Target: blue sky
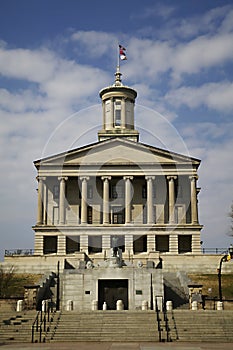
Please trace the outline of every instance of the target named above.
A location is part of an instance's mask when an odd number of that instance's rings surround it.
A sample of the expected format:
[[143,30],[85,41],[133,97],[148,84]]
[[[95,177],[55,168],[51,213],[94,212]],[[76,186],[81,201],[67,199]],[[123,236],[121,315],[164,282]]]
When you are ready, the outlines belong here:
[[48,0],[0,0],[0,77],[1,159],[0,218],[1,222],[0,243],[0,258],[2,258],[4,249],[33,248],[33,233],[31,226],[35,224],[36,216],[37,192],[36,173],[32,163],[35,159],[98,140],[96,136],[101,122],[101,108],[98,93],[101,88],[112,84],[117,60],[117,43],[121,43],[126,47],[128,60],[122,63],[123,82],[137,90],[136,122],[141,134],[141,141],[190,155],[202,159],[198,184],[202,189],[199,197],[200,221],[204,226],[202,237],[205,247],[227,247],[233,240],[229,235],[230,222],[227,215],[233,199],[232,163],[233,133],[232,113],[233,108],[233,1],[215,0],[157,0],[119,0],[115,2],[107,0]]

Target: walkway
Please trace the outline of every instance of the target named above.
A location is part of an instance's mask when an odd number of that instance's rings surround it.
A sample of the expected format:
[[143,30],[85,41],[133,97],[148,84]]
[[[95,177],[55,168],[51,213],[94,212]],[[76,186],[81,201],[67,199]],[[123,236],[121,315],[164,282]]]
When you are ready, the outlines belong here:
[[90,342],[83,342],[81,343],[57,343],[35,344],[13,344],[7,345],[0,343],[0,348],[3,350],[32,350],[36,349],[51,350],[55,349],[58,350],[169,350],[173,349],[178,350],[217,350],[221,349],[228,350],[232,350],[233,346],[233,343],[181,343],[177,342],[171,343],[111,343],[100,342],[98,343]]

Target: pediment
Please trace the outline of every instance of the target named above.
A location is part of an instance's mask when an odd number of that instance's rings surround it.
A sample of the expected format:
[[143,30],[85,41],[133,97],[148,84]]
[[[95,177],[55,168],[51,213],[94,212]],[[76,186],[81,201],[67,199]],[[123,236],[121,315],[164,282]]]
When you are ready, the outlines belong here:
[[194,162],[200,163],[199,160],[178,154],[140,143],[132,141],[119,139],[116,138],[89,145],[43,159],[34,162],[36,166],[56,165],[69,166],[94,165],[130,165],[137,164],[135,165],[146,164],[178,164]]

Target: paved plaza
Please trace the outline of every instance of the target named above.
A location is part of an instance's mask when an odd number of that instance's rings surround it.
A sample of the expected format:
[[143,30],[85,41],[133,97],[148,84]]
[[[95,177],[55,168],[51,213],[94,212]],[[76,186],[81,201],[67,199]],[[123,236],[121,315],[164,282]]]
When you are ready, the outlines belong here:
[[210,343],[181,343],[177,342],[173,343],[120,343],[98,342],[87,342],[65,343],[59,343],[33,344],[0,344],[1,350],[22,350],[37,349],[50,350],[54,349],[61,350],[168,350],[172,349],[191,350],[217,350],[221,349],[228,350],[233,350],[233,343],[216,343],[218,342]]

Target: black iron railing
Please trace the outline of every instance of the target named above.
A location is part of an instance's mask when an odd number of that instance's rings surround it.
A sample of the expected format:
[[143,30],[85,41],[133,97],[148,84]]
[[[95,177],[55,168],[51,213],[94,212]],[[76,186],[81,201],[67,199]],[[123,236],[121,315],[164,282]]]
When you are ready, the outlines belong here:
[[159,342],[169,342],[171,341],[170,332],[169,321],[168,319],[166,307],[163,296],[156,296],[155,302],[156,312],[157,323],[159,336]]
[[[34,249],[12,249],[8,250],[5,250],[5,256],[16,256],[14,255],[27,256],[34,255]],[[202,253],[205,254],[224,254],[229,250],[226,248],[202,248]],[[57,253],[57,250],[55,249],[45,249],[44,252],[44,254],[52,254]]]
[[[31,341],[32,343],[37,342],[41,343],[46,341],[46,334],[50,329],[50,325],[53,320],[54,315],[52,314],[57,311],[52,309],[53,308],[49,302],[48,301],[44,311],[41,311],[43,310],[38,311],[37,315],[32,325]],[[43,336],[42,338],[42,334],[43,332]]]
[[229,250],[226,248],[202,248],[202,253],[205,254],[224,254]]
[[34,249],[12,249],[10,250],[5,250],[5,256],[13,256],[17,255],[24,256],[29,256],[34,254]]

